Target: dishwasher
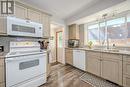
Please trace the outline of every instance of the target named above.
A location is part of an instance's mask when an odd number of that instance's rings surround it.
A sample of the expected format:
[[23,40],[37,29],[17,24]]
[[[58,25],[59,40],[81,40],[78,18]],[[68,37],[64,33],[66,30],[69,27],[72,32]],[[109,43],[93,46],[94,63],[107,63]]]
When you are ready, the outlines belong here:
[[74,66],[80,69],[85,71],[86,69],[86,52],[83,50],[73,50],[73,62]]

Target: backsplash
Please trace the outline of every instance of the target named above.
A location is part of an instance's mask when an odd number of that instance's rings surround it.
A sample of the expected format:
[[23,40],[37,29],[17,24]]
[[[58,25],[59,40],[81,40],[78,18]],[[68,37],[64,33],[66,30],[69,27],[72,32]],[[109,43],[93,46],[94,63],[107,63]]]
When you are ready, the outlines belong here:
[[12,37],[0,36],[0,45],[4,46],[4,52],[9,52],[9,46],[11,41],[15,41],[19,42],[24,41],[31,41],[38,42],[40,40],[44,40],[42,39],[34,38],[20,37]]

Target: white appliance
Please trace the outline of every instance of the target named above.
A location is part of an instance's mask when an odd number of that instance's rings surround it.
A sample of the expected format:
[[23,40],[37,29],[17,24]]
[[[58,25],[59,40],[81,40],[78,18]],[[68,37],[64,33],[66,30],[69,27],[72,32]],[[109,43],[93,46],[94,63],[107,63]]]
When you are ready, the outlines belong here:
[[10,51],[6,56],[5,63],[6,61],[6,87],[37,87],[45,83],[46,83],[47,75],[46,76],[47,65],[46,67],[47,63],[47,53],[42,51],[40,51],[40,46],[38,42],[10,42]]
[[73,62],[74,66],[80,69],[85,71],[86,69],[86,52],[82,50],[73,50]]
[[43,29],[42,24],[34,22],[28,21],[30,20],[25,20],[14,17],[7,17],[6,22],[7,20],[7,25],[6,23],[7,27],[7,35],[23,36],[38,37],[43,37]]

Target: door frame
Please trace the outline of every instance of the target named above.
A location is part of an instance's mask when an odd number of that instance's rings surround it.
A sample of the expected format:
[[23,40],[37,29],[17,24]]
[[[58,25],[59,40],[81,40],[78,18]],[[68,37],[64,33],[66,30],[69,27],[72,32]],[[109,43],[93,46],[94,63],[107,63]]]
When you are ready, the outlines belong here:
[[[58,62],[58,57],[57,59],[58,55],[58,48],[57,50],[58,46],[58,44],[57,41],[58,43],[57,37],[58,39],[58,33],[62,32],[63,34],[63,31],[57,31],[56,34],[56,62]],[[62,45],[63,45],[63,44],[62,43]]]

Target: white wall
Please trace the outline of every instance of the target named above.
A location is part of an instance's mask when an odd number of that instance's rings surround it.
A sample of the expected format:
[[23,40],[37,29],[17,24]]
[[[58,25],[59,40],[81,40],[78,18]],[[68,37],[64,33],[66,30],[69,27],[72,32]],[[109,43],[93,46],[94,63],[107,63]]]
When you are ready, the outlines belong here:
[[61,60],[62,60],[61,63],[65,64],[65,36],[66,38],[65,30],[66,30],[65,26],[59,24],[58,26],[60,27],[55,28],[51,28],[51,36],[54,37],[52,41],[51,39],[50,45],[51,43],[51,48],[50,46],[51,50],[52,56],[50,60],[52,64],[53,63],[56,62],[56,32],[61,31],[63,31],[63,52]]

